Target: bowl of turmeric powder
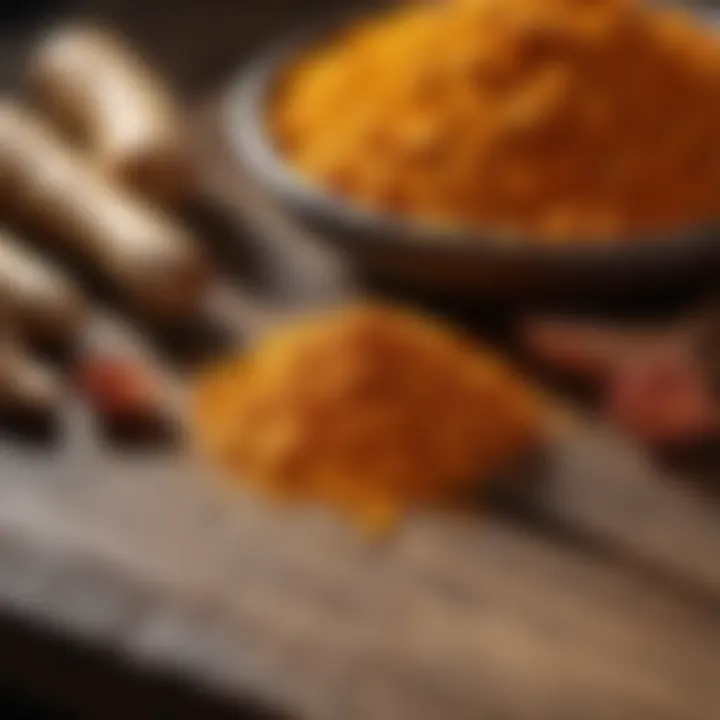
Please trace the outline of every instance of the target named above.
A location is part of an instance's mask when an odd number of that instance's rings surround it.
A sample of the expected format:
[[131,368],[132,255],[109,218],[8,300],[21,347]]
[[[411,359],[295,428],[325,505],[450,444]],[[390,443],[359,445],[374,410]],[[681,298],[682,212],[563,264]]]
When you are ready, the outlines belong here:
[[379,274],[458,293],[625,293],[695,282],[720,268],[720,153],[715,142],[720,128],[720,32],[710,18],[673,7],[632,0],[450,0],[439,3],[386,8],[334,29],[281,44],[243,73],[230,102],[230,131],[241,160],[289,212],[343,245],[360,264]]

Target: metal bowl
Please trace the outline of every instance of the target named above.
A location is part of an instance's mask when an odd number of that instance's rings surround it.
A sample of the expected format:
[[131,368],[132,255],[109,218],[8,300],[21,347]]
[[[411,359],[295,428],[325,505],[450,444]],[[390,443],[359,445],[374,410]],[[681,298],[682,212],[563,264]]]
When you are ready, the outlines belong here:
[[282,208],[344,250],[358,267],[380,277],[430,291],[437,291],[469,299],[492,296],[524,302],[540,297],[572,301],[583,299],[620,299],[696,286],[720,272],[720,224],[668,236],[625,239],[548,245],[490,232],[436,229],[410,220],[361,209],[306,182],[276,151],[266,123],[268,100],[281,70],[320,35],[308,32],[278,45],[247,66],[234,81],[228,99],[226,120],[231,144],[239,160],[274,197]]

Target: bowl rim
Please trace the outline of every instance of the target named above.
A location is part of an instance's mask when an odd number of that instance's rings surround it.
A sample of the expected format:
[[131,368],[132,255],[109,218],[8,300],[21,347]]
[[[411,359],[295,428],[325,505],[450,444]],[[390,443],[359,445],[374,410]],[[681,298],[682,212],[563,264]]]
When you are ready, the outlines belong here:
[[[338,17],[306,28],[282,38],[256,57],[236,75],[226,96],[224,119],[232,153],[254,173],[265,188],[282,197],[292,208],[302,214],[343,229],[356,241],[364,244],[389,245],[416,253],[453,255],[459,258],[478,259],[489,255],[510,260],[563,262],[654,261],[661,255],[666,260],[675,254],[681,259],[691,247],[720,243],[720,222],[711,222],[668,234],[627,238],[613,237],[555,243],[524,239],[520,234],[489,229],[485,232],[468,228],[434,226],[397,215],[358,206],[310,182],[288,164],[277,150],[266,121],[266,110],[280,73],[306,48],[342,27],[355,14],[341,13]],[[693,11],[712,22],[720,21],[720,11],[694,7]]]

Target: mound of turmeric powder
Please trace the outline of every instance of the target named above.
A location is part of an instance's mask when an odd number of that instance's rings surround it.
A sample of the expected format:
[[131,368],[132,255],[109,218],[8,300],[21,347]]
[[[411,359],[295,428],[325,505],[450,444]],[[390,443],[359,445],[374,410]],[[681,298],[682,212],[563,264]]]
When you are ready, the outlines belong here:
[[299,58],[282,78],[271,106],[269,120],[281,152],[312,182],[362,205],[436,224],[505,231],[544,241],[606,240],[652,236],[717,220],[720,213],[720,33],[680,10],[628,0],[451,0],[428,5],[406,6],[370,17]]
[[399,310],[373,306],[355,306],[298,322],[269,336],[253,353],[230,360],[209,372],[199,383],[194,424],[202,447],[238,480],[273,497],[304,499],[330,505],[373,531],[382,529],[409,505],[452,499],[532,447],[539,437],[539,407],[532,392],[502,362],[440,325]]

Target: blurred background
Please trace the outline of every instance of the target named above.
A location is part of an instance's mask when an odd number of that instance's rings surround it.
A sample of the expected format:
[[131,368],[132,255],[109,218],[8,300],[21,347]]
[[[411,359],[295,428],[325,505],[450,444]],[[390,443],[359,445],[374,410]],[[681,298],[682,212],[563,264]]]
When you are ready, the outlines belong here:
[[[80,17],[100,21],[126,36],[195,108],[213,100],[233,70],[280,30],[294,27],[310,15],[336,11],[342,0],[111,0],[9,0],[0,5],[0,82],[7,93],[19,88],[30,50],[42,31],[65,18]],[[279,717],[255,702],[224,699],[221,693],[206,694],[175,676],[131,665],[118,655],[71,641],[50,629],[18,621],[0,612],[0,720],[108,720],[131,717],[186,720]],[[640,538],[640,550],[659,548],[675,562],[682,553],[662,533],[644,532],[641,521],[635,535],[634,511],[630,508],[614,528],[624,526],[630,539]],[[588,554],[588,568],[597,560],[595,542],[566,527],[552,528],[554,544],[580,545]],[[714,546],[708,542],[702,560],[689,560],[689,577],[697,568],[702,581],[710,577],[708,597],[717,592],[717,571],[703,566]],[[691,537],[690,549],[702,546],[702,527],[695,533],[688,515],[680,515],[681,537]],[[717,595],[708,603],[703,590],[687,592],[688,598],[717,614]],[[577,502],[580,492],[568,502],[568,507],[592,508],[587,515],[592,521],[595,499],[591,492]],[[658,507],[670,517],[675,495],[660,499]],[[531,533],[542,536],[547,528],[537,521]],[[674,598],[673,575],[662,587]],[[659,310],[663,298],[650,300],[651,311]],[[609,501],[604,518],[610,518],[616,509]],[[639,575],[653,577],[653,562]],[[500,708],[495,718],[515,718]],[[553,720],[581,720],[582,715],[553,718]],[[643,715],[631,718],[617,717],[612,720],[647,720]],[[340,678],[340,682],[352,690],[352,679]],[[641,475],[633,465],[628,474],[634,478]],[[533,523],[518,513],[518,523]],[[707,536],[712,542],[717,536],[712,529]],[[344,720],[342,710],[331,717]],[[572,586],[574,577],[561,579]],[[475,308],[468,309],[473,323]],[[549,576],[556,572],[550,562]],[[621,490],[616,497],[625,498]]]
[[2,83],[10,88],[16,83],[22,70],[22,58],[41,28],[64,17],[86,17],[101,20],[124,33],[154,60],[158,68],[172,78],[177,87],[191,97],[208,90],[233,68],[240,59],[262,44],[263,37],[280,23],[289,27],[312,8],[312,12],[320,12],[324,5],[338,5],[334,3],[294,0],[269,0],[261,5],[210,0],[199,4],[188,0],[147,2],[135,0],[33,0],[26,2],[11,0],[2,7]]

